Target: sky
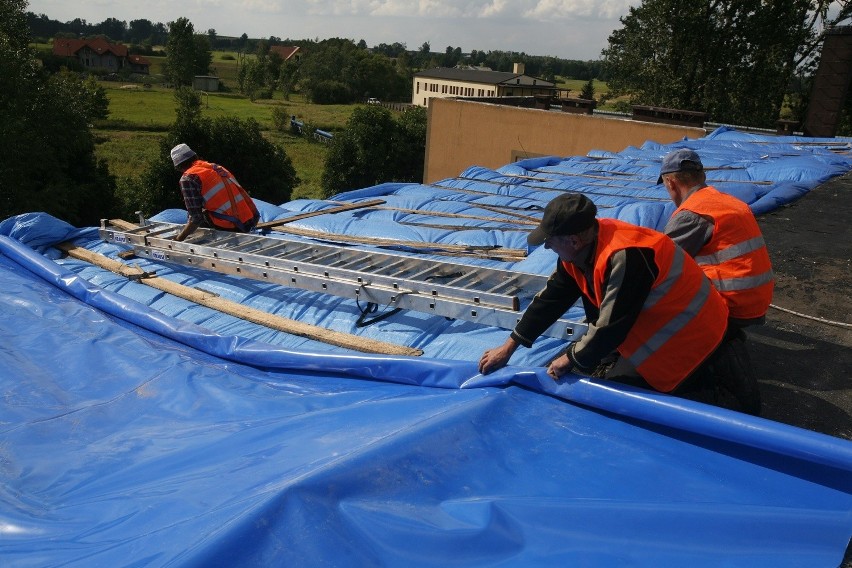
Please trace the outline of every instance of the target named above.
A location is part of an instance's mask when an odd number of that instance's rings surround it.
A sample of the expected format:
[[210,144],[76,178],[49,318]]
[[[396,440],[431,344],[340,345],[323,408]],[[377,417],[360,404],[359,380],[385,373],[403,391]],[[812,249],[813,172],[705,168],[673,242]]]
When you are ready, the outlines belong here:
[[629,6],[638,6],[642,0],[270,0],[88,0],[79,4],[65,0],[30,0],[27,11],[64,22],[79,18],[95,25],[111,17],[128,22],[143,19],[166,24],[181,17],[187,18],[198,33],[205,33],[212,28],[221,36],[239,36],[245,33],[251,38],[326,39],[336,37],[363,40],[370,46],[399,42],[414,51],[428,41],[432,52],[444,52],[449,45],[466,53],[474,49],[523,52],[528,55],[551,56],[576,60],[596,60],[607,45],[608,36],[621,26],[619,18],[628,14]]

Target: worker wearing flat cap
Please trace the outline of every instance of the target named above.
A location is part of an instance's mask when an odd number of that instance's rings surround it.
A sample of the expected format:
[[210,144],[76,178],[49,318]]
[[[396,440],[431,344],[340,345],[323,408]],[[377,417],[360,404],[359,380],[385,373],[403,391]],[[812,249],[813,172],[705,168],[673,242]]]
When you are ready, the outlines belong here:
[[616,362],[600,377],[746,412],[755,413],[750,385],[733,369],[722,340],[725,335],[728,311],[724,301],[695,262],[662,233],[614,219],[596,218],[595,204],[582,194],[565,193],[546,205],[540,225],[527,236],[529,245],[543,245],[558,255],[556,268],[544,288],[533,300],[504,344],[484,352],[478,368],[484,374],[505,366],[519,346],[531,347],[534,341],[581,298],[589,325],[587,333],[547,366],[547,373],[556,381],[573,371],[597,375],[601,363],[615,354]]
[[686,253],[693,257],[726,301],[729,309],[729,327],[732,334],[749,325],[762,324],[771,301],[774,287],[774,278],[769,255],[759,226],[751,210],[743,201],[706,184],[706,175],[702,161],[695,151],[682,147],[669,153],[663,158],[658,183],[664,184],[671,199],[677,207],[664,230]]
[[181,191],[188,214],[187,223],[174,240],[183,241],[199,227],[208,226],[218,230],[237,232],[249,232],[256,224],[259,219],[259,213],[252,199],[227,169],[220,165],[202,160],[188,145],[182,143],[171,149],[171,157],[175,168],[182,174],[179,182]]

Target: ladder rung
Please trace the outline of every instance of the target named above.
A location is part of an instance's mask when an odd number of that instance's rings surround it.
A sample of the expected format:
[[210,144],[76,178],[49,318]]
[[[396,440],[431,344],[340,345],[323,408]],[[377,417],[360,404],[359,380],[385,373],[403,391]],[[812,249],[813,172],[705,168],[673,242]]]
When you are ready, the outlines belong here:
[[357,258],[343,257],[328,266],[341,269],[349,269],[350,266],[363,262],[363,258]]
[[278,258],[282,258],[278,255],[281,253],[287,252],[288,243],[279,243],[281,244],[276,244],[259,249],[253,252],[256,254]]
[[422,270],[411,275],[403,276],[404,278],[413,280],[422,279],[426,276],[431,276],[430,272],[433,272],[440,269],[442,267],[435,265],[431,265],[433,266],[428,266]]
[[464,273],[450,281],[445,283],[446,286],[463,287],[463,282],[468,279],[474,279],[475,282],[479,282],[476,279],[476,273],[472,271],[468,273]]
[[309,257],[302,260],[303,262],[319,264],[322,264],[322,261],[326,261],[339,255],[339,251],[325,251],[325,254],[322,254],[323,251],[319,251],[321,252],[316,256]]
[[383,275],[393,275],[392,272],[394,270],[398,267],[407,263],[408,262],[404,259],[393,263],[393,264],[378,267],[380,268],[376,272],[376,274]]
[[506,291],[511,288],[516,288],[513,292],[517,292],[520,288],[517,284],[517,279],[507,279],[506,281],[499,283],[495,286],[485,292],[488,293],[494,294],[501,293],[507,293]]

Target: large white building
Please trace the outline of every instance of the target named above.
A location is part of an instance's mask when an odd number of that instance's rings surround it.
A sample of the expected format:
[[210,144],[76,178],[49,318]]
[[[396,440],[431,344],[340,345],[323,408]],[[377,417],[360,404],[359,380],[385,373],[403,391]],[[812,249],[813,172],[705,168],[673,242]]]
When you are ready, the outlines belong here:
[[554,83],[537,78],[525,75],[523,64],[516,63],[513,72],[501,72],[486,70],[450,68],[434,68],[415,73],[413,77],[412,104],[427,107],[431,98],[476,97],[518,97],[540,95],[553,95],[557,93],[557,88]]

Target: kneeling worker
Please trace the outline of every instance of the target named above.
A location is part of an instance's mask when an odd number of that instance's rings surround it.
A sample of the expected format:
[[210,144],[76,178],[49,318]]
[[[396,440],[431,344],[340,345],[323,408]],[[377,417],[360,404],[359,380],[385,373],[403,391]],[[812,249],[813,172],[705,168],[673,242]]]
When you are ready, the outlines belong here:
[[741,200],[707,185],[704,167],[697,153],[688,149],[678,149],[666,155],[663,160],[658,181],[664,185],[677,208],[663,230],[688,254],[693,257],[726,301],[729,309],[729,336],[744,338],[742,327],[763,323],[773,295],[774,278],[769,255],[759,226],[750,208]]
[[183,241],[199,227],[205,225],[220,230],[239,232],[248,232],[256,225],[260,217],[258,210],[250,197],[228,170],[220,165],[201,160],[187,144],[179,144],[171,150],[171,157],[176,169],[182,173],[179,184],[188,214],[187,223],[179,234],[175,237],[175,241]]
[[749,384],[749,375],[737,372],[724,338],[726,331],[728,312],[725,302],[695,262],[662,233],[613,219],[596,219],[596,206],[587,197],[577,194],[564,194],[548,203],[539,226],[528,236],[529,245],[544,245],[559,255],[557,266],[544,288],[533,300],[504,344],[482,354],[478,369],[484,374],[505,366],[519,345],[527,347],[581,297],[590,328],[582,338],[549,364],[547,372],[555,381],[573,369],[590,374],[615,351],[620,356],[605,374],[605,378],[750,413],[757,413],[756,386]]

